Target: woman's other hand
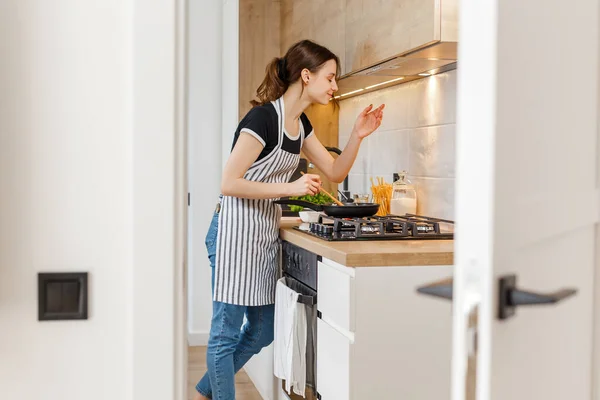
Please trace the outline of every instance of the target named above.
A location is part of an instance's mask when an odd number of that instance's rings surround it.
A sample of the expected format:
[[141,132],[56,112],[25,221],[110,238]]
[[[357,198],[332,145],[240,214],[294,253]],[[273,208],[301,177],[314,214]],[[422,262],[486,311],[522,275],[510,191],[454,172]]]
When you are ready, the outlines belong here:
[[294,196],[313,195],[317,194],[320,190],[321,184],[321,180],[319,175],[311,174],[305,174],[297,180],[291,183],[290,184],[290,196]]

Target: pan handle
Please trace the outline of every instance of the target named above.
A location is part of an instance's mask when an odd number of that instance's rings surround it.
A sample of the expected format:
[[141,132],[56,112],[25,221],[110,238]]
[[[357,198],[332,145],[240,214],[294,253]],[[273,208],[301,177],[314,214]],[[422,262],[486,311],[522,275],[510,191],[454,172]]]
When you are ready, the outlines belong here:
[[274,201],[274,203],[279,204],[291,205],[302,206],[302,207],[311,209],[315,211],[323,211],[323,206],[319,205],[309,202],[301,200],[283,199],[282,200],[278,200]]

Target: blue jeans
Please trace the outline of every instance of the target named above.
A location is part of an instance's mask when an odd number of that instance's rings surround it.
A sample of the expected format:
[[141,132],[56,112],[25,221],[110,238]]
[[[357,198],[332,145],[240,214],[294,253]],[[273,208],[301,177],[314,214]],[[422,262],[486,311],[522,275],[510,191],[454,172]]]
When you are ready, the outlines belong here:
[[[274,305],[256,306],[242,306],[213,301],[213,313],[207,351],[207,365],[208,371],[196,386],[196,390],[201,394],[209,398],[217,400],[235,400],[235,373],[243,367],[250,358],[273,341],[274,333]],[[205,242],[212,270],[211,284],[214,292],[214,271],[216,255],[216,243],[218,232],[218,214],[214,214]],[[244,315],[247,319],[244,325]]]

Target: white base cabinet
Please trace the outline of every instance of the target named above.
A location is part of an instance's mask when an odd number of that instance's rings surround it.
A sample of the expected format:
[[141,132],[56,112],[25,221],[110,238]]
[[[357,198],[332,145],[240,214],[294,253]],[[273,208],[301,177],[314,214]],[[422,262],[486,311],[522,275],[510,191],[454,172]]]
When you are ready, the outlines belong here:
[[318,382],[318,391],[322,399],[350,399],[350,365],[352,345],[349,339],[320,319],[317,319],[317,325],[318,337],[317,360]]
[[452,275],[452,266],[377,267],[349,268],[324,258],[318,268],[318,309],[321,315],[317,327],[317,387],[322,400],[361,400],[365,399],[392,400],[404,399],[415,400],[450,400],[450,374],[452,309],[451,302],[418,294],[415,288]]

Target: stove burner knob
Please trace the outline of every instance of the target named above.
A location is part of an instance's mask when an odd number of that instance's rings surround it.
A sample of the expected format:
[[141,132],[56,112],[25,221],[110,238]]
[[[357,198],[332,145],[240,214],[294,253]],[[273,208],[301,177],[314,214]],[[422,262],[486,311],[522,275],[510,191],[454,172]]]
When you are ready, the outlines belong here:
[[333,233],[333,227],[328,225],[323,227],[323,233],[325,234],[329,234],[329,235]]
[[323,229],[323,225],[321,224],[317,224],[317,231],[318,233],[322,233]]
[[310,231],[312,232],[316,232],[317,230],[317,224],[311,222],[309,226]]

